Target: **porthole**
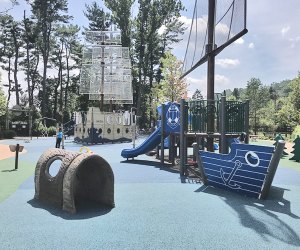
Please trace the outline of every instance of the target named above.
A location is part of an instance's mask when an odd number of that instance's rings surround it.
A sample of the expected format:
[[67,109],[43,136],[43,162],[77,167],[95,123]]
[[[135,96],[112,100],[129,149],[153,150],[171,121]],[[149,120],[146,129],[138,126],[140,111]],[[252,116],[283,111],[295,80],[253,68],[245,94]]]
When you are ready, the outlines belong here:
[[248,165],[252,166],[250,167],[255,167],[259,166],[260,160],[257,154],[252,151],[250,151],[246,153],[245,158],[246,161]]

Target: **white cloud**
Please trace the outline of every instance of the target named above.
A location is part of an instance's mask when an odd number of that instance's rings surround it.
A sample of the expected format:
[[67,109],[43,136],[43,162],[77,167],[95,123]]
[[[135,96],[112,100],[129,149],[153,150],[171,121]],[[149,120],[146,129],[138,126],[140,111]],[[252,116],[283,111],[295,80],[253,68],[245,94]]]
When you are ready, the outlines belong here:
[[286,33],[290,30],[290,26],[286,26],[282,28],[281,31],[282,36],[284,37]]
[[244,39],[242,38],[240,38],[235,41],[233,42],[236,44],[244,44]]
[[165,24],[164,26],[163,24],[158,30],[158,34],[161,35],[165,32],[166,28]]
[[229,31],[229,27],[225,24],[220,23],[218,24],[217,24],[215,28],[215,32],[218,34],[228,35]]
[[220,91],[220,90],[224,90],[226,87],[227,86],[229,85],[230,81],[226,76],[222,75],[220,75],[216,74],[215,77],[215,84],[217,87],[216,89]]
[[248,48],[253,49],[255,47],[254,43],[249,43]]
[[233,68],[239,65],[240,63],[241,62],[237,59],[231,59],[225,58],[227,59],[216,59],[216,65],[218,65],[223,68]]
[[188,18],[185,16],[180,16],[179,19],[179,21],[183,22],[186,26],[190,26],[192,22],[192,19]]
[[204,97],[205,94],[206,96],[206,91],[207,79],[208,78],[204,77],[198,79],[190,77],[188,77],[187,76],[186,81],[188,85],[188,96],[191,97],[194,93],[196,89],[199,89]]
[[[188,97],[191,97],[194,93],[196,89],[199,89],[201,92],[204,98],[206,98],[207,90],[207,77],[205,76],[200,77],[202,78],[195,79],[197,78],[188,77],[187,76],[186,81],[188,84]],[[220,92],[227,88],[230,82],[230,80],[226,77],[227,76],[215,74],[215,93]]]

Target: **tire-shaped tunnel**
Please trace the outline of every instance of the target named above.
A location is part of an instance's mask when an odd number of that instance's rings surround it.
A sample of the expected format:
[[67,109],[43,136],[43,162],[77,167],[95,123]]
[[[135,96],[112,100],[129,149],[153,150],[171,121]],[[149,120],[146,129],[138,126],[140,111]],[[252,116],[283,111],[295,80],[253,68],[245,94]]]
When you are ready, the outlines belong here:
[[[45,202],[50,203],[71,213],[76,213],[76,204],[80,201],[88,200],[111,207],[115,207],[114,200],[114,174],[108,162],[98,155],[87,153],[82,154],[58,149],[49,149],[41,155],[37,163],[35,171],[35,198]],[[49,175],[49,169],[55,160],[61,160],[61,164],[58,173],[54,176]]]

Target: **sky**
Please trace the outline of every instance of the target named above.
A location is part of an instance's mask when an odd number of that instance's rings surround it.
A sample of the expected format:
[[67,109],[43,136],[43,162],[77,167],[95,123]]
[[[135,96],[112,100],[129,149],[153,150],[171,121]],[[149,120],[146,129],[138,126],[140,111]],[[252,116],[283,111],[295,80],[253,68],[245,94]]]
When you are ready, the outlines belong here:
[[[248,33],[225,49],[216,57],[215,80],[215,92],[221,92],[225,89],[243,88],[251,78],[259,78],[264,85],[269,85],[276,82],[297,77],[300,70],[300,17],[299,13],[300,5],[300,0],[247,0],[247,25]],[[178,59],[183,60],[187,44],[189,28],[191,21],[194,5],[194,0],[182,0],[186,10],[182,12],[181,20],[185,23],[187,30],[180,43],[174,46],[173,54],[177,56]],[[188,87],[190,95],[197,89],[201,90],[202,94],[206,95],[207,64],[203,64],[187,76]],[[85,10],[85,4],[91,4],[94,0],[69,0],[69,14],[74,17],[72,23],[88,27],[88,21],[82,12]],[[20,0],[20,5],[11,10],[9,13],[16,17],[22,17],[24,8],[29,12],[29,8],[24,4],[25,0]],[[8,0],[0,0],[1,10],[8,7]],[[136,2],[133,7],[132,13],[135,14],[138,6]],[[97,1],[101,7],[103,1]],[[197,0],[200,1],[208,1],[206,0]]]

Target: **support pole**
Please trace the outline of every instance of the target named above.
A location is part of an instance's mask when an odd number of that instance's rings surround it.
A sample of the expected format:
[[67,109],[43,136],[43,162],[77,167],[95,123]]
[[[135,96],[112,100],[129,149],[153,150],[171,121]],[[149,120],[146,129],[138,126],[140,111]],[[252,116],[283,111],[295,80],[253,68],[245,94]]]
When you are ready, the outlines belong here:
[[264,199],[267,198],[271,186],[277,169],[278,165],[284,149],[285,143],[283,140],[279,140],[276,147],[274,154],[269,165],[268,172],[261,192],[260,199]]
[[224,154],[228,153],[228,147],[226,137],[226,96],[222,96],[221,98],[220,109],[220,131],[221,135],[220,142],[220,153]]
[[[215,1],[217,0],[209,0],[208,9],[208,28],[207,32],[208,36],[208,43],[206,46],[206,53],[208,56],[208,61],[207,59],[208,64],[207,73],[207,101],[208,101],[207,105],[214,105],[214,86],[215,64],[215,56],[212,52],[214,48],[214,42],[215,20]],[[208,110],[207,119],[207,133],[214,133],[214,114],[213,109],[209,108]],[[212,152],[214,151],[213,138],[214,137],[208,137],[207,140],[207,150]]]
[[186,165],[185,167],[186,161],[186,146],[185,139],[186,141],[185,135],[188,119],[186,119],[187,115],[186,114],[187,110],[186,103],[184,99],[181,99],[180,106],[180,173],[183,177],[185,171]]
[[105,51],[104,42],[101,47],[101,75],[102,73],[101,78],[101,84],[100,93],[101,91],[100,98],[100,111],[103,112],[104,110],[104,92],[103,94],[104,89],[104,85],[105,63],[104,59],[105,53]]
[[165,104],[162,104],[161,115],[161,149],[160,160],[161,164],[164,164],[164,143],[165,127]]
[[245,104],[245,119],[244,123],[246,136],[245,141],[246,144],[249,144],[249,100],[247,100]]
[[175,136],[174,134],[170,134],[169,139],[170,137],[169,143],[170,141],[169,146],[169,163],[170,161],[172,165],[175,165],[175,149],[176,151],[175,146]]

